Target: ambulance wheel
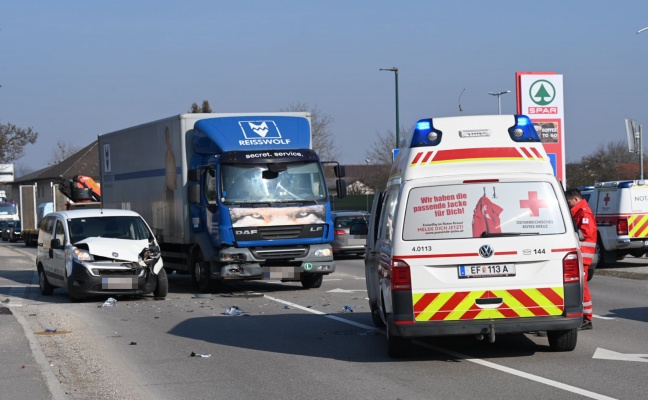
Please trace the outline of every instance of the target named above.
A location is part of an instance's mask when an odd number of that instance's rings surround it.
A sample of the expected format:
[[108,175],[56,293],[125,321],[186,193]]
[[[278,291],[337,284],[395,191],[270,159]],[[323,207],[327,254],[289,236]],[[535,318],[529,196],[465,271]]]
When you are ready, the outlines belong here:
[[593,277],[595,273],[595,267],[591,267],[591,265],[589,269],[588,268],[588,273],[587,280],[589,283]]
[[550,349],[555,352],[561,352],[572,351],[575,349],[577,342],[577,329],[572,329],[570,330],[552,331],[548,331],[547,333]]
[[320,288],[322,284],[323,280],[323,276],[322,274],[318,274],[316,275],[302,275],[300,279],[302,285],[305,289],[309,289]]
[[193,279],[198,289],[202,293],[210,293],[212,289],[210,274],[210,267],[208,263],[204,262],[203,257],[201,252],[198,252],[195,257],[193,261],[192,274]]
[[398,336],[391,335],[389,332],[389,326],[387,326],[386,331],[388,346],[388,353],[389,357],[394,358],[404,358],[410,356],[411,346],[411,339]]
[[384,322],[381,318],[379,308],[378,310],[376,306],[370,305],[370,308],[373,325],[379,328],[384,328],[385,326]]
[[167,273],[163,267],[159,272],[157,276],[157,284],[153,292],[154,298],[165,298],[168,292],[168,280]]

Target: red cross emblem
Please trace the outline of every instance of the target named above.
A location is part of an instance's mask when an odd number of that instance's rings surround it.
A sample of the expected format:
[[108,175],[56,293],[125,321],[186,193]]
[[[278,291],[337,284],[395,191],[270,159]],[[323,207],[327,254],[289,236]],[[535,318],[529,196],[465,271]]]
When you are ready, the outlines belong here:
[[543,200],[538,198],[538,194],[535,190],[528,193],[528,200],[520,200],[520,208],[529,208],[531,212],[530,216],[539,216],[540,208],[547,208],[547,203]]
[[608,203],[611,199],[608,192],[607,194],[606,192],[606,197],[605,195],[604,200],[606,207],[608,204]]

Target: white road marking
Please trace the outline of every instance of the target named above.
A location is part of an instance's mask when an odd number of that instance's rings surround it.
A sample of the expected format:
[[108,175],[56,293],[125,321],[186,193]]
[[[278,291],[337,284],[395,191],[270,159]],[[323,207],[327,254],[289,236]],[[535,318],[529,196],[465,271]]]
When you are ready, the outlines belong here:
[[600,359],[620,361],[645,362],[648,362],[648,354],[630,354],[620,353],[600,348],[597,348],[592,358],[596,359]]
[[[507,373],[570,392],[598,400],[617,400],[617,399],[576,387],[528,373],[494,363],[450,350],[442,348],[416,340],[413,342],[420,346],[470,362]],[[266,295],[264,297],[270,300],[278,302],[300,310],[319,315],[347,324],[357,327],[370,330],[382,330],[371,326],[367,325],[335,316],[330,314],[273,297]]]
[[345,293],[362,292],[366,292],[366,289],[356,290],[349,290],[338,288],[335,289],[327,291],[327,293]]
[[593,315],[593,318],[601,319],[606,320],[614,320],[617,318],[611,317],[605,317],[597,315]]

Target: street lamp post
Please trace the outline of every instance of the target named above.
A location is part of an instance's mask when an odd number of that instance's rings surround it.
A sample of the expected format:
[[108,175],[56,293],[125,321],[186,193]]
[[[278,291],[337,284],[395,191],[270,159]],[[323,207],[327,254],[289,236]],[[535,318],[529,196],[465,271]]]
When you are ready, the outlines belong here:
[[395,133],[396,137],[396,148],[397,150],[400,146],[399,123],[399,106],[398,83],[398,67],[391,67],[393,68],[380,69],[380,71],[389,71],[395,73],[395,98],[396,120],[396,129]]
[[500,98],[503,94],[510,93],[510,90],[505,90],[507,91],[495,92],[488,92],[490,95],[497,96],[498,100],[498,114],[502,115],[501,114],[501,100]]
[[[369,194],[369,189],[368,191],[367,186],[365,183],[365,189],[364,187],[366,198],[366,211],[369,212],[368,206]],[[371,160],[367,159],[365,161],[367,165],[369,167],[370,161]],[[369,173],[367,172],[369,171],[365,171],[365,174]]]

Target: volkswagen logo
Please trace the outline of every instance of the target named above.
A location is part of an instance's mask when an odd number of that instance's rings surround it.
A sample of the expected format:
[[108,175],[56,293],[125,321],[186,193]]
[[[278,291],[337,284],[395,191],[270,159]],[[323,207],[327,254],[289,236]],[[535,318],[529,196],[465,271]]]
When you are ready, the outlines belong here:
[[488,258],[492,256],[494,252],[490,245],[484,245],[479,248],[479,254],[481,257]]

